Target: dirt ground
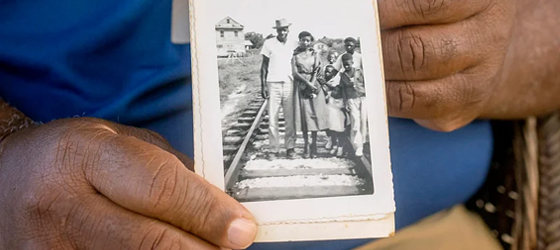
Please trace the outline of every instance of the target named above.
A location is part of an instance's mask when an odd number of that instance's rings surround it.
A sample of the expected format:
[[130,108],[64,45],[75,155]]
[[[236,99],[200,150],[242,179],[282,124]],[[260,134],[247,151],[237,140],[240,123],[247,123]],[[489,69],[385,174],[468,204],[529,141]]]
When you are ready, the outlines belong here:
[[261,91],[260,74],[261,56],[255,53],[247,57],[239,58],[239,60],[230,60],[223,58],[218,59],[218,63],[220,86],[221,113],[222,121],[222,131],[227,131],[238,119],[241,111],[254,99],[253,97]]

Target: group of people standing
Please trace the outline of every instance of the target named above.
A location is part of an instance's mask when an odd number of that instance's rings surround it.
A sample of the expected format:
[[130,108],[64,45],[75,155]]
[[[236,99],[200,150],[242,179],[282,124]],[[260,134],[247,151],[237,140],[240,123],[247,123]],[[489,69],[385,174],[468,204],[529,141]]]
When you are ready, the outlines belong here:
[[[367,114],[365,100],[365,87],[361,54],[355,51],[357,43],[355,38],[349,37],[344,40],[346,52],[339,56],[333,51],[328,53],[326,66],[321,62],[320,53],[313,49],[314,39],[313,35],[306,31],[299,33],[297,42],[288,41],[289,28],[291,24],[284,19],[276,20],[277,36],[266,40],[261,51],[263,58],[261,72],[262,94],[264,98],[269,99],[268,111],[269,115],[269,135],[270,147],[267,157],[272,160],[277,158],[280,150],[279,125],[279,112],[282,107],[285,123],[285,144],[287,157],[296,158],[295,145],[297,131],[303,132],[304,142],[304,158],[315,158],[317,154],[317,133],[324,130],[330,137],[325,147],[334,155],[341,156],[346,152],[352,151],[349,146],[353,146],[355,156],[362,156],[364,143],[367,139]],[[350,140],[348,144],[348,132]]]

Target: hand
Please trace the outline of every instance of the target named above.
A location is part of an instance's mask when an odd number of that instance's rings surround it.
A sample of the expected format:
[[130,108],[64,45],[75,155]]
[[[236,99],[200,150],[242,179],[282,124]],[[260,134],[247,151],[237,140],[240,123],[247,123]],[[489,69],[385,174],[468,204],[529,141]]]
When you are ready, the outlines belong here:
[[263,99],[268,99],[269,97],[268,88],[267,84],[263,84],[262,88],[261,89],[261,94]]
[[249,212],[233,199],[186,168],[192,168],[192,161],[174,150],[158,135],[149,131],[120,125],[97,119],[78,118],[56,121],[30,129],[26,129],[9,136],[0,145],[0,249],[199,249],[246,248],[254,239],[257,229]]
[[509,87],[499,81],[499,77],[504,71],[504,63],[512,37],[512,30],[515,19],[517,1],[509,0],[438,1],[421,0],[392,0],[379,2],[380,18],[384,57],[384,65],[387,82],[388,107],[390,115],[413,119],[418,123],[432,129],[443,131],[452,131],[465,125],[484,114],[492,107],[493,93],[503,91]]
[[314,95],[315,94],[318,94],[321,90],[319,87],[315,86],[313,90]]
[[313,93],[317,93],[318,91],[318,89],[316,85],[308,81],[306,83],[312,92]]

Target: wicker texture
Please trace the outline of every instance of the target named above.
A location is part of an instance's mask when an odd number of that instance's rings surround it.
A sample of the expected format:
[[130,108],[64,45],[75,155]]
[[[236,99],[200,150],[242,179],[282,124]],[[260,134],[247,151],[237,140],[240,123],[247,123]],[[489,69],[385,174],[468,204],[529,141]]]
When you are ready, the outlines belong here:
[[511,122],[497,121],[493,123],[495,147],[493,162],[486,182],[478,193],[467,205],[471,209],[479,213],[502,244],[504,249],[523,250],[560,250],[560,111],[545,117],[537,118],[529,118],[523,121]]
[[538,144],[539,140],[537,130],[537,122],[536,118],[529,118],[523,123],[516,125],[514,141],[514,149],[516,162],[519,163],[515,167],[515,176],[520,199],[516,201],[515,209],[516,213],[514,227],[512,233],[516,240],[512,244],[511,249],[515,250],[520,249],[527,250],[536,248],[536,238],[537,232],[536,223],[538,215],[539,178],[538,153]]
[[553,250],[560,249],[560,114],[556,113],[539,121],[538,135],[539,139],[539,171],[540,175],[539,182],[539,190],[537,232],[537,245],[539,250]]

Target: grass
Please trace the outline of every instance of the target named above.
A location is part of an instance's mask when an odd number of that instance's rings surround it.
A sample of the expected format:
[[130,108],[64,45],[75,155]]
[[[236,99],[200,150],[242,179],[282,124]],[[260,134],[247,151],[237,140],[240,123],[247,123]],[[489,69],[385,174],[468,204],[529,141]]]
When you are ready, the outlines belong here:
[[[220,101],[224,102],[229,95],[245,84],[246,86],[245,92],[252,93],[259,93],[261,88],[260,77],[260,71],[262,59],[258,49],[250,50],[247,57],[240,57],[239,59],[244,62],[242,63],[237,60],[231,60],[227,63],[228,59],[224,58],[218,59],[219,79],[220,97]],[[334,44],[332,50],[339,52],[339,56],[345,52],[343,44]],[[321,53],[320,57],[321,59],[321,65],[326,65],[326,61],[327,53]]]
[[238,58],[244,62],[242,63],[237,60],[231,60],[227,64],[228,60],[224,58],[218,59],[219,80],[220,96],[220,101],[223,102],[231,94],[242,85],[246,85],[246,91],[253,92],[260,91],[260,77],[261,57],[257,52],[259,51],[251,51],[252,53],[247,57]]
[[247,107],[255,99],[255,95],[261,92],[260,70],[262,62],[261,56],[258,53],[258,51],[251,51],[247,57],[239,58],[242,62],[238,60],[228,60],[225,58],[218,59],[220,98],[220,105],[222,112],[222,132],[226,131],[236,122],[237,118],[241,115],[241,111]]

